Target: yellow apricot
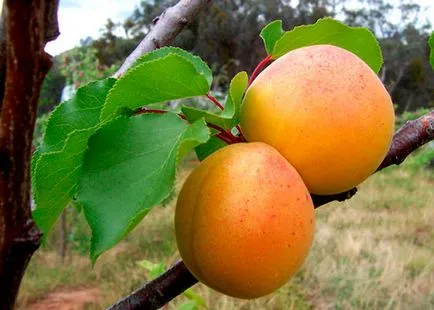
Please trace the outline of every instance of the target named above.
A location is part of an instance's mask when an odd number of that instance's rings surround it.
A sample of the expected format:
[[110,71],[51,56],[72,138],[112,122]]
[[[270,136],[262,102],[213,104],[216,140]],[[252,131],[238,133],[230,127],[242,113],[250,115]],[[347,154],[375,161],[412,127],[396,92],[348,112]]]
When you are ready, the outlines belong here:
[[297,169],[311,193],[320,194],[332,194],[345,191],[359,184],[374,172],[384,158],[390,146],[394,128],[394,114],[392,101],[381,81],[365,62],[349,51],[330,45],[316,45],[293,50],[275,61],[256,78],[248,90],[243,101],[241,119],[241,127],[248,141],[261,141],[273,146]]
[[179,251],[187,267],[197,279],[212,288],[230,296],[241,298],[254,298],[269,294],[287,282],[292,275],[299,269],[307,255],[312,243],[315,225],[313,204],[307,189],[296,170],[273,148],[263,143],[239,143],[222,148],[204,160],[190,175],[183,186],[178,198],[175,215],[175,229]]

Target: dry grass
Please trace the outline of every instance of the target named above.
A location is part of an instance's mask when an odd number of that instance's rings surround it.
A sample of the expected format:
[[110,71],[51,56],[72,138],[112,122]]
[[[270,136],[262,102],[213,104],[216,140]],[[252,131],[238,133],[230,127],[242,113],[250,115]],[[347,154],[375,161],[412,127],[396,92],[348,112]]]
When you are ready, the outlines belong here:
[[[434,179],[426,173],[414,172],[404,168],[391,168],[372,177],[362,185],[358,194],[350,201],[324,206],[317,210],[317,233],[313,248],[302,269],[290,282],[274,294],[263,298],[251,301],[236,300],[217,293],[201,285],[196,285],[193,290],[202,296],[210,309],[434,309]],[[49,292],[59,288],[72,288],[95,287],[102,289],[102,297],[90,309],[101,309],[142,284],[146,278],[146,272],[135,263],[141,259],[172,264],[178,257],[174,240],[173,221],[174,201],[167,206],[155,208],[129,237],[114,249],[103,255],[92,271],[88,259],[77,254],[71,255],[67,264],[62,266],[58,264],[52,251],[48,250],[39,251],[32,261],[23,283],[19,302],[22,307],[31,300],[39,299]],[[170,303],[169,309],[176,309],[185,299],[181,296]],[[190,170],[186,168],[180,172],[180,180],[184,180]]]

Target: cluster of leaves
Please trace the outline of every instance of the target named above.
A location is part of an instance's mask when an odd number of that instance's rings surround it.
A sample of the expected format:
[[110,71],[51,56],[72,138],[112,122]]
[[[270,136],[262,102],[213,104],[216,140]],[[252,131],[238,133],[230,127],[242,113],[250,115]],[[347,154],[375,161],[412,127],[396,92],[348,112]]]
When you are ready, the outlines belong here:
[[[34,197],[37,207],[33,215],[43,233],[47,234],[67,204],[72,200],[81,207],[92,231],[91,258],[93,262],[105,251],[111,248],[126,236],[152,208],[169,196],[172,191],[178,162],[194,148],[201,160],[226,144],[215,137],[219,130],[229,131],[239,124],[241,102],[248,83],[246,72],[239,72],[231,81],[224,110],[217,114],[191,107],[182,107],[183,119],[174,113],[146,113],[146,108],[153,104],[185,98],[207,95],[211,89],[212,75],[210,68],[198,57],[178,48],[166,47],[142,56],[126,74],[117,80],[113,78],[96,81],[79,88],[74,97],[58,106],[50,116],[43,139],[32,160],[32,181]],[[260,33],[270,58],[275,59],[296,48],[318,44],[333,44],[353,52],[366,62],[375,72],[379,71],[382,61],[381,51],[373,34],[365,28],[352,28],[328,18],[318,21],[315,25],[297,27],[290,31],[284,32],[279,21],[270,24]]]

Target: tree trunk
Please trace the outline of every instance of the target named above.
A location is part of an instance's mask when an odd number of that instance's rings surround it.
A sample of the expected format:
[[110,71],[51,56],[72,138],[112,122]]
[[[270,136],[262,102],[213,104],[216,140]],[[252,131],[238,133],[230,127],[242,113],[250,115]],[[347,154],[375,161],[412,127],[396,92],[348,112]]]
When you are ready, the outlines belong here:
[[44,52],[45,43],[57,36],[57,0],[6,0],[2,14],[5,27],[1,27],[0,35],[6,38],[5,54],[0,54],[3,58],[0,63],[6,63],[6,70],[3,78],[0,82],[4,87],[4,94],[2,100],[0,119],[0,309],[13,309],[22,277],[32,255],[39,246],[41,234],[31,218],[30,201],[30,162],[32,147],[32,140],[38,100],[42,82],[51,65],[50,57]]

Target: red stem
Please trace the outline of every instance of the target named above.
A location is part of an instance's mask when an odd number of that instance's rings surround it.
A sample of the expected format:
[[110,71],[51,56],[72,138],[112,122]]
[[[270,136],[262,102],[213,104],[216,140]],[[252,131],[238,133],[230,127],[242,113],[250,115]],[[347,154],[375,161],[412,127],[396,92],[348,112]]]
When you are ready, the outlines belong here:
[[218,134],[224,137],[230,141],[232,143],[236,143],[241,142],[239,138],[234,136],[233,134],[216,125],[209,123],[207,123],[208,128],[209,127],[217,130],[221,132]]
[[245,137],[242,132],[241,128],[238,124],[236,127],[239,133],[239,139],[243,142],[247,142],[247,141]]
[[263,59],[257,66],[254,70],[249,80],[247,88],[248,87],[249,87],[262,70],[269,64],[273,61],[272,57],[269,55]]
[[[209,93],[205,96],[210,100],[218,107],[222,110],[224,110],[224,108],[222,104],[214,97]],[[236,142],[245,142],[247,141],[242,133],[241,129],[239,125],[236,126],[236,127],[239,133],[239,140],[238,138]],[[231,135],[233,136],[232,133]]]
[[220,133],[215,136],[224,142],[229,145],[232,144],[233,144],[233,142],[222,135],[221,134],[222,133]]
[[206,97],[210,100],[218,107],[222,110],[224,110],[224,108],[222,104],[214,97],[209,93],[208,94],[207,92]]

